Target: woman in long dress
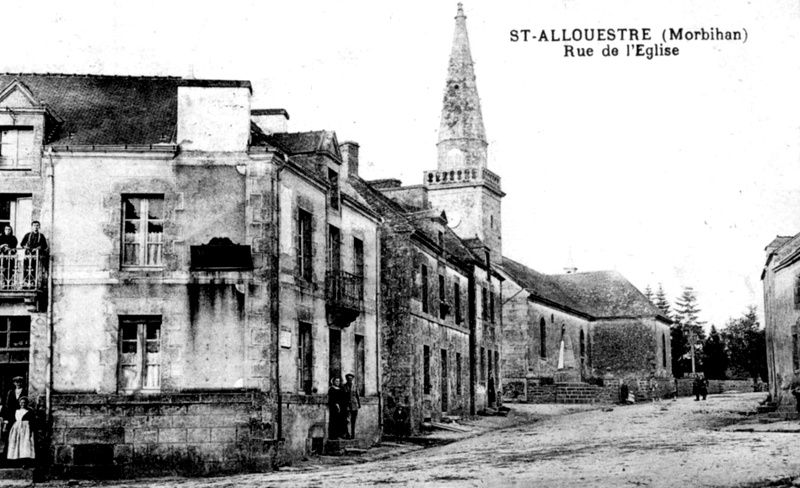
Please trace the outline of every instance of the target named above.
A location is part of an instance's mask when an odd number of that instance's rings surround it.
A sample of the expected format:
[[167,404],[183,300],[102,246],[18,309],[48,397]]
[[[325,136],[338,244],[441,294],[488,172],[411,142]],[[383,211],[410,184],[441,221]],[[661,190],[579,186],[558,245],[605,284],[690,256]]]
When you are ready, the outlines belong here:
[[23,396],[19,398],[19,406],[14,415],[14,419],[9,434],[7,458],[10,460],[20,460],[25,461],[35,459],[34,432],[32,424],[34,420],[34,412],[28,408],[29,404],[28,398]]
[[345,421],[346,423],[346,401],[345,392],[341,387],[341,378],[335,377],[331,379],[328,395],[329,417],[329,430],[328,435],[329,439],[333,440],[341,438],[346,432]]

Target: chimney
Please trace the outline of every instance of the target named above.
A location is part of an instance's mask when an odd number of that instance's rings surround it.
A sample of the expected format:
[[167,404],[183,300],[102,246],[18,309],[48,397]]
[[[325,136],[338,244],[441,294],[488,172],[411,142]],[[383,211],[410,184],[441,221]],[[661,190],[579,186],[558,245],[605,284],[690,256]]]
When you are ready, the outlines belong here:
[[344,170],[345,168],[347,176],[358,176],[359,154],[359,144],[352,141],[345,141],[340,144],[340,151],[342,155]]
[[289,113],[284,109],[253,109],[251,112],[251,119],[265,134],[282,133],[288,132],[288,127]]

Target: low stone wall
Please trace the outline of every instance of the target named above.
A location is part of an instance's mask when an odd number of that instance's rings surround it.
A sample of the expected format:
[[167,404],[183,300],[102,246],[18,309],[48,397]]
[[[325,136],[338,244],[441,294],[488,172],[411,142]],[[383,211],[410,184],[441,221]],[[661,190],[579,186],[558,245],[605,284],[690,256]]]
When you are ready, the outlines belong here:
[[556,403],[579,404],[588,404],[597,403],[606,404],[615,403],[619,397],[619,385],[607,386],[599,386],[581,383],[536,384],[532,382],[528,384],[527,393],[527,399],[528,403]]
[[[718,394],[732,391],[747,392],[768,391],[768,383],[755,383],[751,380],[709,380],[708,391],[709,394]],[[694,378],[681,378],[677,380],[679,396],[694,396],[692,391]]]
[[273,468],[278,445],[274,438],[271,409],[272,402],[268,395],[257,392],[208,392],[210,393],[142,395],[132,396],[89,394],[57,394],[52,397],[53,423],[51,442],[55,475],[109,478],[172,474],[201,475]]

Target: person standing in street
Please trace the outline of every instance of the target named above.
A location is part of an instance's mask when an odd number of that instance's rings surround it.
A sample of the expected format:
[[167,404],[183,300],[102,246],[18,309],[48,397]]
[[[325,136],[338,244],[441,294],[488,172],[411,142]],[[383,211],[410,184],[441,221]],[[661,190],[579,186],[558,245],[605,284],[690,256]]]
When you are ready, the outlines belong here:
[[353,381],[355,377],[351,372],[346,375],[346,382],[344,386],[348,401],[347,408],[347,415],[349,419],[349,430],[348,439],[355,439],[355,434],[356,422],[360,405],[360,399],[357,387]]
[[347,397],[345,392],[341,385],[341,377],[333,377],[330,383],[330,387],[328,393],[329,419],[329,428],[328,435],[330,440],[335,440],[346,436],[346,426],[347,418],[346,413]]

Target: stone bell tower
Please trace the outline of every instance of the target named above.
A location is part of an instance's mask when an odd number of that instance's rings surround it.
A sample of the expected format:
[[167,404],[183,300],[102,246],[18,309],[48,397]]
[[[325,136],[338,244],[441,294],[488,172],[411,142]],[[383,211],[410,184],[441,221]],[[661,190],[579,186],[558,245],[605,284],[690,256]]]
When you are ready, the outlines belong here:
[[438,170],[424,172],[424,181],[432,207],[445,210],[450,227],[463,239],[480,239],[490,250],[490,256],[493,263],[500,263],[502,259],[501,226],[501,199],[505,194],[501,191],[500,177],[487,168],[487,144],[467,30],[463,6],[459,2],[456,18],[456,24],[445,87],[438,142]]

